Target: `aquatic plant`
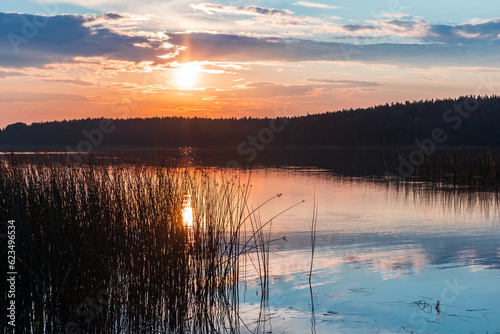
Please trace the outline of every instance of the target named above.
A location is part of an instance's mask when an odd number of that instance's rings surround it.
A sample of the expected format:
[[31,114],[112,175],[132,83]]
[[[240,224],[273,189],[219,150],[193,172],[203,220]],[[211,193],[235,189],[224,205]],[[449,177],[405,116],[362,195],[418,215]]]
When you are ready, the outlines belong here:
[[[25,333],[119,333],[160,332],[193,333],[238,332],[242,325],[238,313],[240,258],[251,253],[260,279],[261,295],[266,296],[269,255],[267,246],[270,241],[264,232],[264,225],[247,206],[250,187],[247,180],[241,181],[238,176],[201,169],[97,162],[91,155],[84,164],[42,155],[26,156],[11,155],[0,161],[0,221],[15,220],[17,256],[17,331]],[[2,300],[7,301],[5,281],[1,281]],[[252,233],[242,235],[244,224],[250,224]]]
[[[458,148],[435,151],[437,152],[428,156],[420,163],[413,165],[414,169],[410,175],[399,175],[396,167],[392,168],[388,168],[388,170],[399,176],[400,181],[406,181],[427,182],[443,186],[473,190],[500,191],[500,154],[497,150],[488,148]],[[402,160],[411,161],[411,154],[402,153]],[[397,179],[391,177],[391,181],[397,181]]]

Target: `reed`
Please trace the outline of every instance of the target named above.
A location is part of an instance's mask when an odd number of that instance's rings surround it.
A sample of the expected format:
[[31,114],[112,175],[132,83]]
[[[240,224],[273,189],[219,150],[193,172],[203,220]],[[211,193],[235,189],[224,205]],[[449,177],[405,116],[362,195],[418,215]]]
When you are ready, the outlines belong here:
[[[497,150],[484,148],[457,148],[452,150],[443,150],[437,151],[433,154],[428,156],[422,164],[415,166],[415,170],[410,177],[403,177],[404,181],[412,181],[429,182],[443,186],[458,188],[500,192],[500,154]],[[409,160],[408,155],[404,159]]]
[[[268,239],[247,204],[250,188],[236,177],[217,175],[206,170],[134,164],[98,163],[90,156],[84,165],[43,155],[24,157],[11,155],[0,161],[0,221],[15,220],[18,262],[17,327],[21,333],[197,333],[238,332],[243,325],[238,314],[238,286],[240,274],[240,259],[250,253],[257,256],[256,270],[259,274],[262,296],[267,296],[269,255]],[[246,223],[251,224],[254,232],[244,237],[241,232]],[[192,210],[192,220],[185,217]],[[6,292],[1,297],[7,301]]]

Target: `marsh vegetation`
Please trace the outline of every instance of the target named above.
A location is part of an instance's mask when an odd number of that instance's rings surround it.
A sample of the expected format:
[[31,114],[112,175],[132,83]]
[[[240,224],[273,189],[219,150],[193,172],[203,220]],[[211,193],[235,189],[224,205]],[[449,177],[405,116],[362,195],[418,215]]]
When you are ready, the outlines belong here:
[[[240,259],[248,255],[260,282],[260,293],[265,303],[268,258],[267,249],[268,238],[264,232],[265,222],[261,222],[249,208],[247,202],[250,188],[247,181],[232,175],[218,175],[206,170],[159,166],[100,164],[90,158],[85,164],[77,164],[40,155],[25,157],[11,155],[0,161],[0,221],[15,220],[16,228],[18,286],[17,293],[17,330],[23,333],[183,333],[239,332],[239,328],[255,326],[240,322],[238,310],[238,284],[240,280]],[[4,287],[6,283],[2,280],[2,299],[7,299]]]
[[[377,256],[363,250],[375,243],[383,254],[395,254],[393,262],[382,261],[374,270],[390,277],[421,271],[443,263],[464,261],[464,255],[449,245],[464,244],[477,250],[478,261],[489,267],[499,268],[495,258],[488,249],[496,249],[496,232],[486,225],[489,233],[478,242],[468,224],[461,224],[461,216],[479,217],[478,227],[499,217],[498,156],[495,150],[471,150],[437,151],[408,178],[360,177],[342,176],[342,169],[259,168],[237,172],[226,169],[192,166],[183,169],[161,155],[154,158],[94,156],[76,162],[66,156],[38,154],[19,155],[7,153],[0,162],[0,220],[16,220],[17,265],[17,323],[20,333],[210,333],[267,332],[288,326],[281,317],[286,315],[290,325],[297,325],[307,316],[307,327],[326,333],[325,324],[349,327],[359,323],[357,307],[367,303],[351,294],[342,301],[332,298],[339,289],[359,291],[346,282],[332,280],[342,268],[347,278],[353,270],[374,266],[371,259]],[[302,196],[319,192],[321,222],[317,233],[316,217],[319,210],[314,206],[312,225],[307,224],[311,215],[310,206],[278,220],[282,209],[270,202],[273,214],[261,220],[258,207],[250,206],[250,173],[253,183],[261,188],[258,202],[267,207],[271,189]],[[432,221],[432,228],[472,235],[459,242],[443,239],[445,246],[435,253],[432,230],[425,221]],[[414,238],[426,246],[417,252],[412,247],[402,256],[398,245]],[[335,164],[349,170],[365,159],[360,159]],[[413,206],[428,217],[407,217]],[[408,322],[395,310],[398,325]],[[386,207],[385,196],[398,204]],[[363,219],[353,218],[352,211],[367,216]],[[285,211],[296,201],[286,199]],[[431,231],[421,240],[417,238],[423,231]],[[370,318],[380,321],[376,311]],[[440,306],[444,315],[449,305]],[[444,225],[440,215],[450,220]],[[356,262],[356,269],[346,268]],[[341,317],[352,317],[348,323]],[[360,204],[377,199],[373,204]],[[2,292],[7,283],[1,281]],[[361,278],[371,274],[363,272]]]
[[[456,149],[440,150],[427,157],[420,163],[412,165],[411,175],[398,175],[404,181],[418,181],[409,184],[413,186],[424,182],[433,187],[438,187],[459,190],[464,190],[475,191],[473,190],[498,192],[500,189],[500,154],[497,149],[485,148],[454,148]],[[401,154],[402,159],[406,161],[411,161],[411,156],[412,152],[406,152]],[[391,170],[398,173],[395,167]]]

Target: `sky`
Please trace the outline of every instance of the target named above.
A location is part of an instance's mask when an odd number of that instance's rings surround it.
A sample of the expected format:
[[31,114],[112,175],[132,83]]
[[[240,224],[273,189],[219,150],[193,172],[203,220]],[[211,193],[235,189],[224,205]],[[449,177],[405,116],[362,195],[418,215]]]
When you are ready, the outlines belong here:
[[26,123],[99,117],[118,118],[168,116],[203,117],[268,117],[302,115],[397,102],[454,97],[471,94],[490,95],[500,93],[500,0],[463,1],[351,0],[318,1],[274,0],[263,1],[127,0],[3,0],[0,4],[0,128],[16,122]]

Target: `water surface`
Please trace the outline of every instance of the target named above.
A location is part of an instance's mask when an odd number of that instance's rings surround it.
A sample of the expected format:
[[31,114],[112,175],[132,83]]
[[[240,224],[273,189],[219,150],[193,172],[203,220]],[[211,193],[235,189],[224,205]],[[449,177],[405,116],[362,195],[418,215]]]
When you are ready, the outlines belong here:
[[[272,225],[273,238],[286,237],[271,244],[269,321],[264,324],[271,332],[299,333],[309,332],[324,333],[491,333],[500,332],[500,302],[500,218],[497,195],[486,193],[459,193],[445,190],[421,191],[408,191],[383,182],[376,182],[363,178],[340,177],[327,170],[308,168],[262,168],[251,171],[252,189],[250,201],[255,207],[277,193],[284,194],[259,210],[262,221],[304,199],[304,203],[274,219]],[[242,283],[241,307],[242,317],[250,323],[258,309],[260,297],[252,277],[251,264],[247,264],[248,283]],[[312,281],[312,301],[308,277],[311,260],[311,221],[315,200],[318,208],[318,215]]]
[[[270,245],[269,296],[264,322],[254,323],[261,314],[261,291],[251,261],[243,261],[240,288],[240,315],[247,325],[240,330],[283,333],[500,333],[500,247],[500,220],[499,195],[485,192],[459,192],[443,188],[406,188],[370,176],[382,174],[389,161],[395,161],[398,152],[380,151],[304,151],[300,153],[266,151],[267,160],[243,171],[227,170],[221,172],[233,176],[238,173],[243,183],[251,180],[252,187],[249,203],[255,208],[277,194],[283,194],[257,210],[262,223],[293,206],[265,226],[273,241]],[[234,158],[234,152],[174,150],[173,156],[181,158],[184,163],[218,169]],[[311,261],[311,225],[315,204],[317,209],[316,241],[311,283],[309,277]],[[147,153],[153,162],[158,151],[132,153],[132,161]],[[189,226],[193,216],[188,209],[184,211],[185,224]]]

